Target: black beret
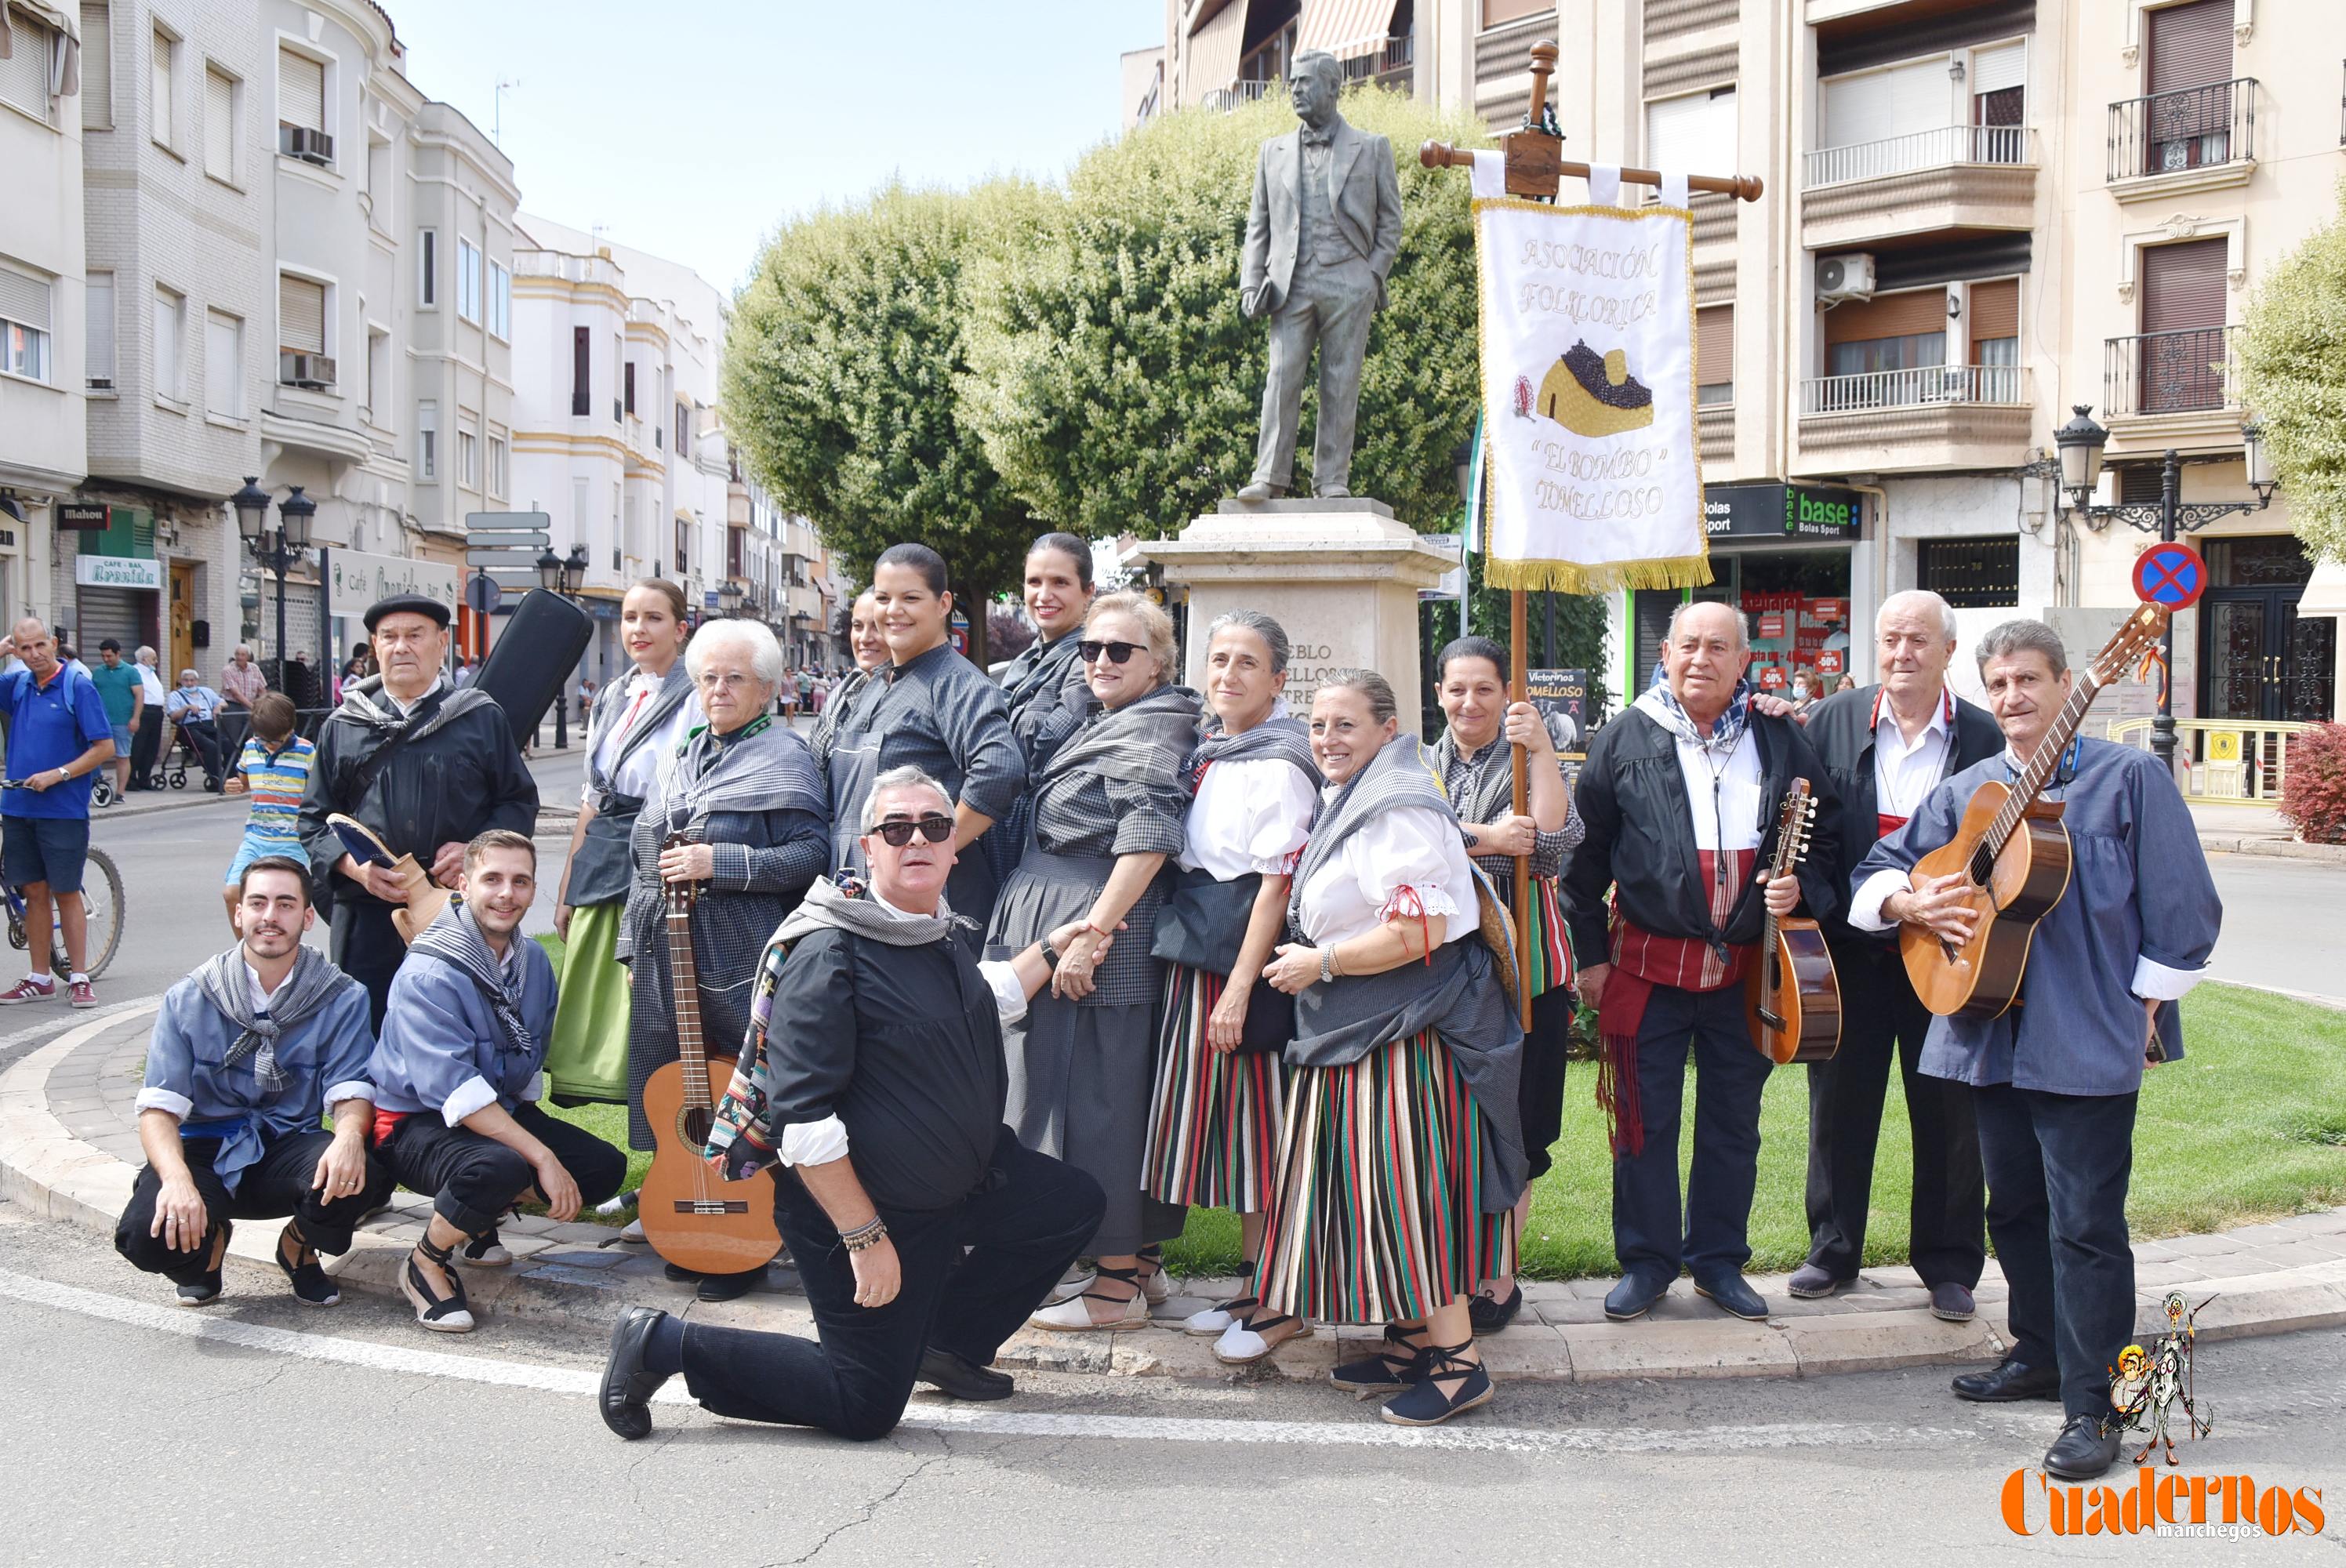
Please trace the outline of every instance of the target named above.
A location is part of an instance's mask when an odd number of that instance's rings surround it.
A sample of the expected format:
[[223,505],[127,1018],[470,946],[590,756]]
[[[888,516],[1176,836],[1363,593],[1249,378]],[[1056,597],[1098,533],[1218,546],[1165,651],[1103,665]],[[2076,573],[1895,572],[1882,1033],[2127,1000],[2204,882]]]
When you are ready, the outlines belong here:
[[398,613],[412,613],[424,615],[444,630],[449,625],[452,617],[450,609],[442,602],[426,595],[393,595],[376,602],[364,612],[363,622],[366,629],[371,635],[384,616]]

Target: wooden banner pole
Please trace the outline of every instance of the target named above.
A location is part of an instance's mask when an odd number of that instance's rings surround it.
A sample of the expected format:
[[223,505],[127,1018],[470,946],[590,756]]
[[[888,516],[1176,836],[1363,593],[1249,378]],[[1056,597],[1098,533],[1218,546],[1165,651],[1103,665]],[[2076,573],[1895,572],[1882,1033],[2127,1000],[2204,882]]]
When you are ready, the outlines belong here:
[[[1514,858],[1514,894],[1520,1023],[1527,1032],[1531,1025],[1532,997],[1531,960],[1532,893],[1530,856],[1525,855]],[[1526,590],[1516,588],[1510,590],[1509,677],[1511,700],[1522,700],[1527,687],[1526,639],[1527,636]],[[1527,751],[1522,745],[1512,746],[1513,812],[1519,816],[1527,814]]]

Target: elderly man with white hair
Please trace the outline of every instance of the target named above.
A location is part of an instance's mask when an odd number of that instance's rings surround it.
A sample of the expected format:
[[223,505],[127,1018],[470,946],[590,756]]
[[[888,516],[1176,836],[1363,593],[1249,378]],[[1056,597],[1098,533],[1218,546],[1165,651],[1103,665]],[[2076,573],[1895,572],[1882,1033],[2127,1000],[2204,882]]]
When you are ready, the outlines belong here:
[[270,688],[266,675],[253,658],[250,645],[240,643],[233,647],[230,661],[221,671],[220,688],[227,704],[249,711],[262,693]]
[[[749,1023],[750,982],[765,942],[830,862],[831,826],[827,789],[809,743],[773,714],[784,658],[772,632],[756,621],[717,619],[693,636],[683,660],[709,723],[691,732],[663,766],[637,820],[631,842],[635,875],[615,956],[630,967],[629,1144],[645,1151],[655,1145],[643,1105],[644,1085],[657,1068],[678,1059],[677,1015],[665,921],[668,888],[679,882],[701,885],[691,920],[703,1038],[729,1044],[740,1041]],[[720,1300],[741,1295],[763,1276],[760,1268],[701,1280],[703,1299]]]
[[[1912,1257],[1939,1318],[1961,1322],[1974,1315],[1974,1293],[1984,1263],[1984,1191],[1973,1110],[1963,1086],[1922,1074],[1919,1063],[1930,1018],[1905,973],[1892,932],[1854,931],[1838,909],[1822,920],[1841,991],[1842,1034],[1835,1057],[1809,1066],[1810,1120],[1806,1202],[1812,1249],[1788,1283],[1795,1298],[1826,1298],[1856,1278],[1862,1257],[1874,1158],[1891,1063],[1899,1061],[1912,1138]],[[1839,864],[1854,869],[1881,839],[1902,825],[1939,781],[1999,752],[2004,738],[1993,716],[1953,695],[1945,676],[1958,639],[1953,610],[1937,594],[1912,589],[1886,598],[1875,619],[1875,656],[1881,681],[1817,701],[1805,714],[1806,732],[1842,802]]]
[[797,1264],[820,1340],[683,1321],[656,1309],[636,1307],[617,1324],[598,1400],[602,1419],[623,1439],[650,1434],[649,1398],[680,1371],[693,1398],[719,1416],[818,1428],[850,1440],[876,1441],[896,1427],[917,1380],[963,1400],[1006,1399],[1014,1381],[988,1365],[1074,1260],[1104,1211],[1100,1185],[1085,1172],[1024,1147],[1004,1121],[1008,1079],[1002,1025],[1020,1018],[1082,923],[1074,921],[1005,959],[981,962],[979,933],[944,898],[956,854],[954,802],[935,779],[910,767],[882,771],[862,797],[860,850],[871,880],[819,881],[764,950],[750,1033],[710,1138],[710,1154],[735,1176],[776,1162],[776,1223]]

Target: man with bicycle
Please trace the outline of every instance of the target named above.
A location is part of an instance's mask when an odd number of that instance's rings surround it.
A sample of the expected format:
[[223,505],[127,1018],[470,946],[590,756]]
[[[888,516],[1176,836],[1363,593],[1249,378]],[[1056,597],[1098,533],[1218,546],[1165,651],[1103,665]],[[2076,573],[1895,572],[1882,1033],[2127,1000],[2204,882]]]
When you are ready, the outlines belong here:
[[88,850],[92,773],[113,760],[117,748],[103,701],[92,679],[59,662],[55,636],[39,618],[27,616],[0,641],[0,655],[14,654],[22,666],[0,676],[0,711],[8,717],[5,759],[8,788],[0,793],[0,874],[25,897],[30,972],[0,995],[0,1006],[52,999],[57,993],[56,980],[47,972],[53,903],[68,964],[69,1002],[74,1008],[94,1008],[97,1003],[85,967],[87,932],[82,879]]

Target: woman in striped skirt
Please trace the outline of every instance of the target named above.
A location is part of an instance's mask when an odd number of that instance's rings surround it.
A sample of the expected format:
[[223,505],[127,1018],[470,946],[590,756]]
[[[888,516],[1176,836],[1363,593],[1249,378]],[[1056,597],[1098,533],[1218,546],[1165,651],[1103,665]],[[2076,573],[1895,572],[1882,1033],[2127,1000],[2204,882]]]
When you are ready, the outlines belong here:
[[[1162,1202],[1231,1208],[1240,1215],[1245,1269],[1250,1281],[1260,1253],[1262,1209],[1277,1156],[1287,1071],[1280,1054],[1291,1034],[1292,1003],[1281,995],[1261,996],[1255,985],[1284,932],[1291,871],[1319,804],[1320,777],[1310,753],[1307,728],[1284,711],[1290,640],[1277,621],[1258,611],[1235,611],[1219,617],[1208,631],[1205,686],[1212,719],[1188,768],[1192,789],[1178,881],[1158,918],[1155,948],[1168,968],[1144,1172],[1144,1187]],[[1310,1328],[1290,1315],[1270,1319],[1251,1290],[1192,1315],[1184,1326],[1193,1334],[1219,1336],[1215,1353],[1225,1362],[1243,1365]]]
[[[1567,1044],[1574,1014],[1573,972],[1555,883],[1566,856],[1584,834],[1566,774],[1540,711],[1528,701],[1511,701],[1505,648],[1488,638],[1471,636],[1451,641],[1437,656],[1437,697],[1448,724],[1433,751],[1445,792],[1461,819],[1468,852],[1504,897],[1512,897],[1515,860],[1528,857],[1532,874],[1530,909],[1515,912],[1530,926],[1532,1018],[1525,1040],[1518,1100],[1531,1182],[1551,1169],[1550,1147],[1560,1135]],[[1477,1335],[1501,1331],[1522,1308],[1522,1293],[1511,1275],[1485,1279],[1469,1305]],[[1527,750],[1526,815],[1514,812],[1512,756],[1516,745]],[[1518,1237],[1528,1221],[1529,1187],[1515,1211]]]
[[1268,974],[1274,987],[1297,996],[1297,1036],[1287,1054],[1294,1072],[1265,1227],[1260,1290],[1266,1310],[1343,1323],[1385,1323],[1379,1353],[1336,1368],[1333,1380],[1362,1397],[1392,1390],[1382,1417],[1402,1425],[1433,1425],[1488,1401],[1493,1389],[1474,1341],[1467,1299],[1480,1280],[1514,1272],[1514,1207],[1525,1185],[1515,1087],[1523,1041],[1480,931],[1476,877],[1429,752],[1414,736],[1400,735],[1392,687],[1372,670],[1335,670],[1315,692],[1311,726],[1313,753],[1330,792],[1295,873],[1289,921],[1303,941],[1280,946]]

